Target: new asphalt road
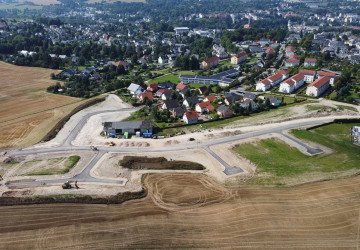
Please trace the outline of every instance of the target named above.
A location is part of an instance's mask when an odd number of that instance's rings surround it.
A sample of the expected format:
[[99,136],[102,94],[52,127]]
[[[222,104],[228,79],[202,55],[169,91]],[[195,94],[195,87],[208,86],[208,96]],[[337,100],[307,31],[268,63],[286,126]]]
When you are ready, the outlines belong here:
[[[194,145],[180,146],[173,146],[165,148],[124,148],[98,147],[96,155],[84,169],[81,173],[69,179],[45,180],[26,183],[13,183],[8,185],[37,185],[41,183],[61,183],[67,180],[76,180],[84,182],[92,182],[115,183],[122,184],[121,181],[94,178],[90,174],[91,170],[105,153],[118,152],[144,152],[167,152],[192,149],[199,148],[203,148],[225,168],[223,172],[227,175],[237,174],[243,172],[241,168],[229,165],[218,155],[209,148],[212,146],[237,141],[245,139],[258,137],[262,135],[266,135],[272,133],[280,133],[289,139],[302,146],[305,147],[310,154],[316,154],[321,152],[317,149],[314,149],[310,147],[293,137],[283,134],[282,131],[286,130],[299,128],[307,126],[312,126],[324,124],[333,121],[333,119],[325,118],[315,121],[311,121],[301,122],[294,124],[279,125],[278,127],[229,137],[198,143],[194,142]],[[134,108],[127,108],[129,109],[114,110],[98,111],[90,113],[84,116],[71,132],[69,136],[63,142],[61,146],[54,148],[48,148],[28,149],[8,151],[8,155],[13,156],[29,155],[49,153],[54,153],[74,151],[91,151],[90,145],[88,146],[75,146],[71,144],[91,116],[103,113],[116,112],[135,110]]]

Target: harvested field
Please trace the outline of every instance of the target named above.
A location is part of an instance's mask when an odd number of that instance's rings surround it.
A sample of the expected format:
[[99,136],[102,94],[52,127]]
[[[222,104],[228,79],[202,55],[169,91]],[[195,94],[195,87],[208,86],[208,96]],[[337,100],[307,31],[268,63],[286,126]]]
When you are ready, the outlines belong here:
[[360,200],[359,195],[360,177],[308,184],[289,188],[281,188],[245,187],[229,189],[215,183],[203,175],[187,174],[153,174],[144,179],[144,183],[148,190],[148,196],[142,199],[129,201],[119,205],[56,204],[1,207],[2,223],[0,230],[0,248],[26,249],[39,248],[83,248],[87,249],[132,248],[209,248],[213,249],[226,248],[286,249],[303,248],[311,249],[330,248],[357,249],[359,245],[359,214]]
[[[1,77],[0,86],[0,149],[8,147],[21,146],[30,145],[39,141],[59,120],[73,109],[80,104],[80,99],[71,97],[51,94],[46,92],[46,88],[55,82],[50,79],[50,73],[59,71],[47,69],[30,67],[24,67],[16,66],[0,62],[0,73]],[[34,135],[28,136],[31,132],[35,130],[39,128]]]

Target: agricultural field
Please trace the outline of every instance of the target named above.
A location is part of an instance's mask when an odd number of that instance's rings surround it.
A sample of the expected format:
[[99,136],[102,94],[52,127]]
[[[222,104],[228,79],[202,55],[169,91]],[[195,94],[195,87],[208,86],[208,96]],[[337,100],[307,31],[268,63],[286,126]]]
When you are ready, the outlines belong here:
[[57,0],[18,0],[18,2],[22,3],[26,2],[30,2],[35,4],[38,5],[47,5],[56,4],[60,4],[62,3]]
[[[71,97],[52,94],[46,92],[46,88],[55,83],[50,78],[50,72],[58,73],[59,71],[41,68],[25,67],[16,66],[0,62],[0,74],[2,78],[0,85],[0,149],[9,147],[30,145],[41,140],[44,135],[63,117],[76,107],[81,104],[81,99]],[[33,133],[30,137],[30,133]]]
[[78,204],[72,203],[18,206],[1,206],[0,212],[3,216],[0,231],[0,248],[5,249],[10,246],[15,249],[52,248],[84,248],[88,249],[99,248],[103,249],[114,248],[165,248],[169,249],[182,248],[209,248],[213,249],[232,248],[278,249],[333,248],[356,249],[358,245],[359,224],[358,223],[360,202],[358,192],[360,177],[307,184],[294,187],[253,187],[225,188],[201,174],[152,174],[143,179],[148,192],[145,198],[129,201],[122,204]]
[[75,165],[79,161],[80,157],[75,155],[69,157],[47,158],[37,158],[27,161],[23,161],[16,159],[13,161],[7,163],[1,162],[0,165],[0,172],[1,176],[5,176],[9,177],[14,176],[26,176],[47,175],[64,174],[70,171]]
[[290,147],[282,141],[269,139],[237,146],[234,150],[257,165],[257,169],[254,177],[246,182],[249,185],[293,185],[307,182],[351,176],[357,174],[360,170],[360,147],[352,145],[349,133],[350,128],[356,124],[331,124],[311,130],[293,130],[292,133],[298,138],[307,141],[311,143],[315,142],[329,148],[332,152],[325,153],[313,156],[309,156],[305,155],[295,148]]

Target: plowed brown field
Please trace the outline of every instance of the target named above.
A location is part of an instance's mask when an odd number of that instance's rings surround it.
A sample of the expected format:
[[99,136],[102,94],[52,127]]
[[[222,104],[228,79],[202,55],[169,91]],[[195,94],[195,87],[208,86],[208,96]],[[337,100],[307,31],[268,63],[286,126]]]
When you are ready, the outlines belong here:
[[28,249],[37,248],[99,249],[134,248],[207,248],[216,249],[223,248],[236,249],[241,248],[264,249],[318,249],[322,248],[357,249],[359,245],[360,177],[308,184],[289,188],[273,188],[253,187],[225,188],[202,175],[178,174],[154,174],[145,178],[145,185],[148,189],[148,195],[145,199],[131,201],[118,205],[47,204],[43,205],[0,207],[1,220],[0,233],[0,248]]
[[0,148],[16,146],[20,145],[33,129],[41,125],[45,121],[49,122],[41,129],[40,138],[35,138],[34,142],[41,139],[41,135],[43,136],[51,129],[51,125],[55,125],[58,120],[77,105],[80,99],[70,97],[50,94],[45,91],[47,87],[55,83],[50,78],[50,73],[58,71],[48,69],[29,67],[20,67],[0,62],[0,141]]

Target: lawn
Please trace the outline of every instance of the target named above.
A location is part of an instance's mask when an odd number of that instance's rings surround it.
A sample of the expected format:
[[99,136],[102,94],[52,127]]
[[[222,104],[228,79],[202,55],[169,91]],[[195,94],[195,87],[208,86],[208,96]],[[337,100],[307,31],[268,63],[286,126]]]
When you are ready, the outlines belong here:
[[169,81],[177,84],[178,83],[180,82],[179,75],[179,73],[174,73],[166,75],[150,80],[148,83],[149,84],[163,82]]
[[329,148],[334,152],[327,154],[322,154],[314,156],[305,155],[295,148],[290,147],[284,143],[273,139],[262,140],[255,144],[249,143],[237,146],[234,151],[253,162],[258,166],[255,177],[248,181],[247,184],[274,185],[285,185],[294,183],[294,180],[313,181],[329,178],[334,178],[346,175],[347,172],[353,174],[360,170],[360,147],[351,144],[349,132],[350,127],[356,124],[331,124],[311,130],[293,130],[292,134],[300,139],[315,142]]

